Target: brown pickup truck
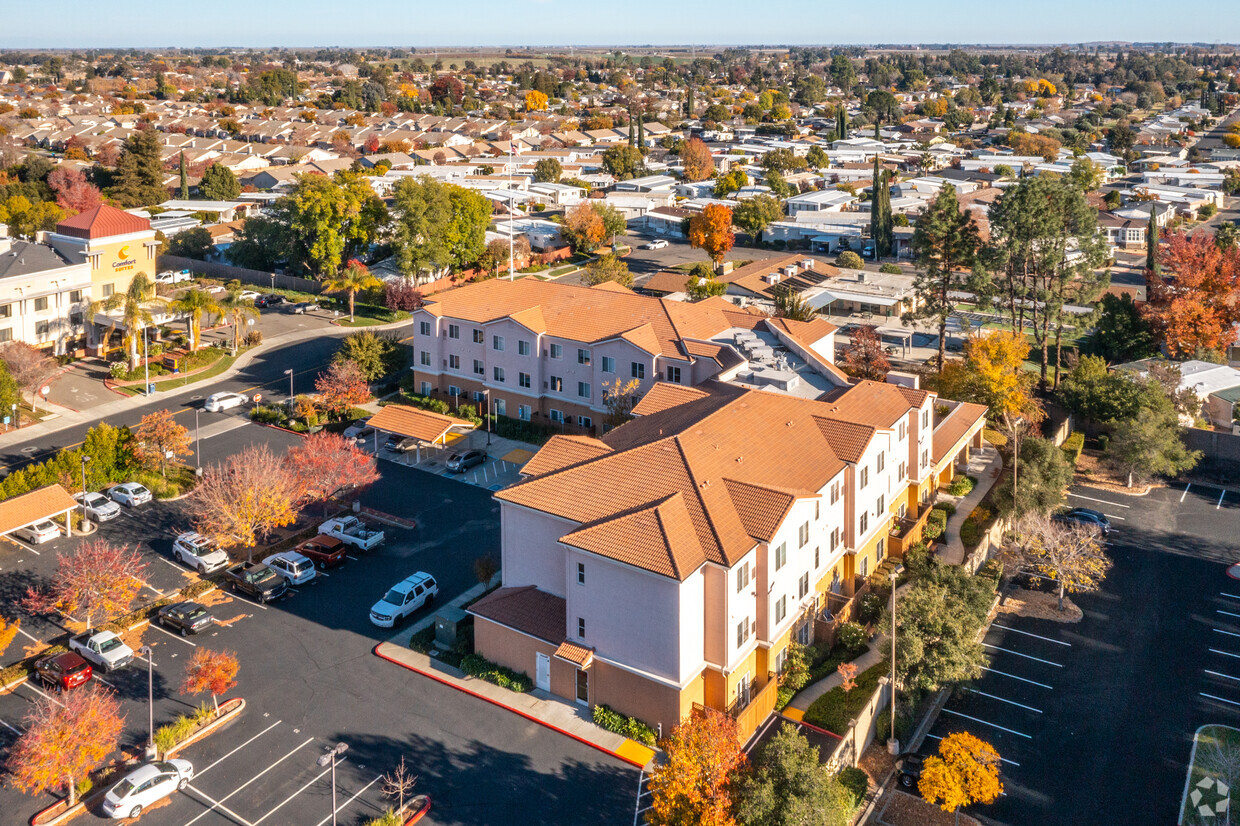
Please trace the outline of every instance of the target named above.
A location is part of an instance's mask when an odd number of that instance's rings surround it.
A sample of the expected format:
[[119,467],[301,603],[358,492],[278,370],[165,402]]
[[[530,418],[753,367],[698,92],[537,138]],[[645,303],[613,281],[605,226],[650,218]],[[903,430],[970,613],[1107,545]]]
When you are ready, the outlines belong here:
[[320,570],[340,565],[345,561],[348,547],[337,538],[323,535],[319,535],[315,538],[302,543],[296,547],[295,551],[311,559]]

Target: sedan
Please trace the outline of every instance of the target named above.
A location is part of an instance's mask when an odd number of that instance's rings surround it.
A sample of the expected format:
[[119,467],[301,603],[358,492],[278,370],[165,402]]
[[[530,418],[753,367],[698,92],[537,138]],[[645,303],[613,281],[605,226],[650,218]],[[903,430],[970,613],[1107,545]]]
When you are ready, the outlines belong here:
[[245,396],[232,392],[221,392],[212,395],[207,398],[204,403],[204,409],[208,412],[221,412],[225,410],[241,406],[246,402]]
[[68,651],[38,660],[34,665],[35,675],[43,685],[58,692],[74,688],[91,680],[93,673],[91,664],[77,653]]
[[259,296],[254,302],[255,307],[262,308],[274,307],[282,304],[287,303],[287,299],[282,295],[278,294],[268,294]]
[[313,309],[317,306],[315,302],[300,302],[287,305],[287,312],[294,314],[304,314]]
[[1054,521],[1067,525],[1077,525],[1093,529],[1105,538],[1111,532],[1111,524],[1109,518],[1104,514],[1098,511],[1086,508],[1076,508],[1053,516]]
[[343,432],[343,436],[347,439],[356,439],[360,437],[364,431],[368,430],[367,425],[371,417],[369,416],[353,421]]
[[642,246],[643,249],[654,250],[665,248],[668,246],[668,241],[663,239],[656,239]]
[[241,292],[240,297],[242,300],[255,301],[262,297],[260,293],[253,291],[248,290]]
[[120,514],[120,509],[118,505],[101,494],[96,492],[79,493],[73,497],[84,506],[85,512],[88,518],[98,523],[109,521]]
[[114,501],[122,505],[132,507],[149,502],[153,499],[151,492],[141,484],[134,482],[127,482],[115,486],[109,490],[109,494]]
[[301,585],[314,579],[316,574],[315,565],[310,559],[303,555],[294,551],[286,551],[267,557],[263,562],[286,580],[289,585]]
[[37,545],[57,538],[60,534],[60,528],[50,520],[43,520],[13,531],[13,535],[31,544]]
[[397,434],[390,434],[383,446],[385,450],[397,452],[405,452],[417,445],[417,439],[404,437]]
[[917,788],[921,776],[924,759],[920,754],[910,752],[901,755],[897,758],[896,767],[898,774],[898,782],[905,788]]
[[202,575],[219,569],[228,564],[228,554],[220,548],[219,544],[196,532],[188,532],[179,535],[173,544],[173,555],[181,564],[196,570]]
[[455,453],[447,459],[446,467],[448,471],[455,472],[461,472],[482,464],[488,459],[486,452],[481,450],[470,450],[459,453]]
[[171,759],[146,764],[129,773],[107,792],[102,807],[104,814],[112,819],[137,819],[144,809],[185,788],[193,777],[194,771],[192,764],[182,759]]
[[186,601],[163,606],[158,613],[158,620],[164,627],[179,631],[181,635],[196,634],[215,625],[215,618],[202,606],[194,602]]

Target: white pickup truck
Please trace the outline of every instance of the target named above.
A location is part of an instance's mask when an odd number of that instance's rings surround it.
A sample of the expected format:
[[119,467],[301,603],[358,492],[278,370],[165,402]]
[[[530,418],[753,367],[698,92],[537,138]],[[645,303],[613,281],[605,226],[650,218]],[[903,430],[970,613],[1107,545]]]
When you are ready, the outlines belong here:
[[68,645],[71,650],[76,652],[93,664],[110,673],[131,663],[135,657],[135,653],[116,633],[109,631],[100,631],[93,633],[89,632],[70,638]]
[[380,530],[371,530],[355,516],[346,516],[328,520],[319,526],[319,534],[335,537],[346,544],[361,550],[368,551],[373,549],[385,541],[385,533]]

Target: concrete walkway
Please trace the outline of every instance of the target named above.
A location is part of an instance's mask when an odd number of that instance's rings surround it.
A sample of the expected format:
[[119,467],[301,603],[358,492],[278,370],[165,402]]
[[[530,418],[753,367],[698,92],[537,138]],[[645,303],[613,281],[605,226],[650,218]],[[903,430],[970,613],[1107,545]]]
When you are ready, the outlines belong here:
[[957,508],[956,514],[950,517],[947,523],[942,545],[936,553],[939,560],[948,564],[959,565],[963,563],[967,555],[966,550],[960,538],[960,526],[982,500],[998,480],[1003,464],[1002,458],[997,448],[987,445],[971,453],[967,474],[978,480],[972,492],[960,498],[940,493],[939,502],[952,502]]
[[[842,684],[843,680],[837,671],[807,686],[795,695],[782,712],[785,716],[799,721],[814,701],[834,688]],[[857,675],[865,671],[882,661],[881,646],[886,640],[885,635],[878,634],[868,643],[870,647],[868,651],[851,662],[857,665]]]

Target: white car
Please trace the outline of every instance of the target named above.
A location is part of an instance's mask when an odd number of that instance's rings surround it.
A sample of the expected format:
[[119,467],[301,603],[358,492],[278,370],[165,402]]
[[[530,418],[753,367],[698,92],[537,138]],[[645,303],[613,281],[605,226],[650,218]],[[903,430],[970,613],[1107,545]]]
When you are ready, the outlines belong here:
[[42,520],[33,524],[18,529],[12,532],[16,537],[36,545],[52,540],[60,536],[60,528],[50,520]]
[[370,621],[378,627],[391,628],[400,620],[408,616],[433,601],[438,594],[437,582],[430,574],[418,572],[393,586],[370,610]]
[[286,551],[267,557],[263,562],[278,573],[292,586],[300,585],[315,579],[316,571],[313,561],[301,554],[294,551]]
[[656,239],[645,244],[642,248],[649,250],[655,250],[664,248],[668,246],[668,241],[663,239]]
[[125,482],[117,485],[110,489],[109,494],[112,499],[119,504],[131,507],[150,502],[152,498],[151,492],[141,484],[134,482]]
[[134,770],[119,781],[107,792],[102,806],[104,814],[111,819],[137,819],[144,809],[180,790],[185,788],[194,775],[192,763],[182,759],[170,759],[146,764]]
[[261,297],[262,294],[254,291],[247,290],[240,293],[240,298],[244,300],[253,301]]
[[159,273],[155,278],[156,283],[167,284],[174,284],[192,281],[192,274],[187,270],[180,271],[167,271]]
[[180,535],[173,543],[173,555],[182,564],[204,574],[223,568],[230,561],[227,553],[221,549],[217,543],[197,532],[188,532]]
[[120,509],[118,505],[101,494],[96,492],[89,492],[76,494],[73,498],[84,506],[85,512],[88,518],[98,523],[109,521],[120,514]]
[[246,402],[245,396],[232,392],[221,392],[213,394],[206,399],[204,403],[204,409],[208,412],[221,412],[225,410],[241,406]]

